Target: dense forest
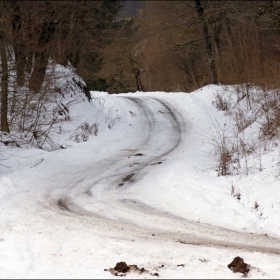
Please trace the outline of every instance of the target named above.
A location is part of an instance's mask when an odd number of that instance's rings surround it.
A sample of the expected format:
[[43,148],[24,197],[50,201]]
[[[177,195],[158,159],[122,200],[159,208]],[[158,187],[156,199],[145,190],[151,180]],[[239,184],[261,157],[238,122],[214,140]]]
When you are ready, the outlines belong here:
[[[3,50],[8,46],[13,47],[18,85],[23,86],[28,72],[32,73],[29,82],[29,88],[35,92],[40,90],[49,57],[63,65],[71,64],[86,82],[91,90],[105,90],[111,92],[122,92],[138,90],[151,91],[157,90],[174,91],[189,91],[210,83],[235,84],[246,82],[278,86],[280,13],[280,4],[276,1],[212,1],[194,0],[192,1],[141,1],[143,9],[139,10],[137,16],[115,19],[126,1],[1,1],[1,58],[5,61]],[[5,73],[4,62],[1,67]]]
[[[280,52],[279,44],[280,38],[280,3],[274,0],[264,1],[206,1],[202,0],[184,1],[141,1],[141,9],[127,17],[121,17],[124,8],[127,1],[110,0],[104,1],[11,1],[0,1],[1,103],[1,131],[8,133],[12,125],[19,131],[32,131],[31,137],[36,138],[36,126],[39,122],[23,123],[27,118],[25,114],[33,112],[37,117],[43,106],[44,101],[37,96],[49,96],[51,79],[46,82],[47,68],[50,62],[73,68],[80,77],[85,81],[86,85],[81,85],[89,100],[89,90],[106,91],[110,93],[141,91],[178,91],[189,92],[208,84],[249,84],[273,88],[279,88]],[[34,98],[40,99],[42,107],[34,109]]]
[[128,18],[113,25],[106,35],[106,44],[99,50],[98,57],[101,67],[96,76],[103,81],[105,85],[104,90],[111,92],[121,92],[138,90],[151,91],[191,91],[207,84],[234,84],[249,83],[261,85],[279,86],[279,43],[280,3],[276,1],[142,1],[143,9],[139,11],[139,17]]
[[[104,45],[105,39],[103,32],[111,28],[114,18],[122,6],[121,1],[0,1],[0,41],[1,63],[1,143],[17,145],[30,143],[40,148],[48,140],[52,150],[53,144],[48,135],[54,124],[58,122],[63,118],[67,119],[68,108],[61,100],[65,89],[57,87],[55,79],[64,79],[55,72],[55,65],[62,65],[72,69],[84,78],[89,84],[94,80],[90,73],[97,72],[100,67],[96,58],[99,51]],[[89,90],[86,84],[74,79],[69,83],[74,83],[83,90],[88,100],[90,100]],[[3,136],[11,135],[11,131],[15,137],[11,139]]]

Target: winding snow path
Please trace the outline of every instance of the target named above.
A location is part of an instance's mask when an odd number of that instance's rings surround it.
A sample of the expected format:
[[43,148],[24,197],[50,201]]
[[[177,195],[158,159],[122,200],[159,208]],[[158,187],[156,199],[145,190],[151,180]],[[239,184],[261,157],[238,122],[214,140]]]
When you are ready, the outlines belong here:
[[[142,179],[181,152],[180,148],[188,131],[186,121],[169,99],[148,97],[120,97],[120,102],[129,109],[137,132],[124,143],[118,143],[113,152],[108,152],[102,159],[89,156],[89,160],[83,164],[70,164],[66,160],[64,166],[62,153],[60,153],[61,166],[52,166],[52,161],[42,163],[38,168],[29,169],[31,173],[18,172],[14,178],[10,177],[3,179],[2,183],[21,186],[21,190],[10,194],[4,204],[0,206],[0,230],[5,241],[0,244],[2,252],[11,252],[11,256],[19,256],[11,259],[13,266],[21,267],[20,272],[6,272],[15,270],[5,267],[4,277],[21,277],[28,275],[29,279],[42,274],[44,278],[58,276],[65,277],[90,277],[93,271],[91,261],[95,253],[95,246],[100,251],[94,259],[100,262],[98,267],[94,268],[97,276],[103,275],[99,265],[109,265],[108,251],[115,250],[113,244],[121,242],[120,248],[126,247],[136,251],[146,250],[148,255],[158,254],[164,243],[170,257],[175,247],[174,256],[185,250],[181,247],[191,248],[206,247],[210,250],[223,249],[240,249],[244,251],[274,254],[280,254],[280,239],[271,236],[238,231],[180,217],[160,209],[156,203],[147,205],[141,199],[130,195],[130,189],[140,187]],[[70,149],[63,152],[65,156],[71,153]],[[156,256],[157,260],[166,256]],[[156,249],[149,252],[151,246]],[[119,249],[118,255],[125,249]],[[105,239],[109,245],[104,244]]]
[[139,98],[125,97],[123,101],[135,104],[135,111],[130,113],[138,118],[139,128],[139,134],[135,135],[131,145],[125,149],[118,150],[116,146],[116,152],[101,162],[93,162],[89,168],[84,168],[68,174],[67,181],[59,182],[59,186],[47,193],[48,201],[52,201],[51,206],[52,210],[58,212],[57,220],[71,218],[86,220],[87,225],[91,224],[93,229],[101,234],[119,238],[132,240],[137,239],[145,239],[161,242],[171,241],[186,244],[220,247],[228,247],[268,253],[280,254],[280,240],[266,235],[260,235],[249,233],[243,233],[181,218],[157,209],[157,205],[149,206],[138,200],[130,199],[128,195],[123,195],[130,186],[141,180],[146,174],[150,172],[174,153],[183,140],[183,134],[186,130],[183,118],[172,105],[161,99],[146,97]]

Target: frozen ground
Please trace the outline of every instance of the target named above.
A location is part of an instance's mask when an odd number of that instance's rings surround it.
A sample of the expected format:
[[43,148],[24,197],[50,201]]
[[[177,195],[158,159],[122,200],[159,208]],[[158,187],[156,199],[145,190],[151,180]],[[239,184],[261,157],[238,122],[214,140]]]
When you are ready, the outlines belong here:
[[[70,113],[71,120],[65,125],[58,140],[64,149],[48,152],[37,149],[15,148],[3,151],[0,184],[0,278],[118,278],[107,270],[122,261],[130,265],[134,264],[148,271],[127,273],[126,278],[214,278],[242,278],[244,274],[232,272],[227,266],[237,255],[252,266],[247,278],[280,279],[280,224],[279,151],[275,149],[262,155],[262,172],[253,171],[247,176],[217,176],[217,163],[213,151],[212,140],[217,127],[228,123],[229,119],[212,105],[213,95],[221,87],[207,86],[192,93],[141,92],[115,95],[98,92],[91,93],[94,98],[91,104],[86,101],[73,104]],[[98,134],[86,135],[88,141],[76,143],[73,134],[79,125],[84,122],[98,125]],[[82,135],[83,131],[77,129],[76,141]]]

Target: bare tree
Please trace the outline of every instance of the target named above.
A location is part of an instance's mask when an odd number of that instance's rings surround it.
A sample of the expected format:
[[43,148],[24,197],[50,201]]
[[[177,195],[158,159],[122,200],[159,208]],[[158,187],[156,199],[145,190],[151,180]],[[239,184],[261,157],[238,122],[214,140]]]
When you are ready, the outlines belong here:
[[7,9],[6,4],[4,1],[0,2],[0,17],[1,15],[0,22],[0,42],[1,62],[1,66],[2,70],[1,77],[1,131],[5,132],[9,132],[9,128],[7,116],[8,114],[8,70],[7,53],[6,55],[7,47],[7,38],[5,30],[6,30],[7,26],[6,27],[7,21],[6,14],[3,12]]
[[217,74],[216,65],[214,59],[212,48],[212,43],[211,43],[209,34],[208,30],[208,26],[207,21],[204,15],[204,8],[203,8],[200,0],[196,0],[195,2],[196,4],[196,8],[199,18],[201,21],[203,28],[203,32],[206,48],[209,64],[213,79],[213,84],[218,84],[218,78]]

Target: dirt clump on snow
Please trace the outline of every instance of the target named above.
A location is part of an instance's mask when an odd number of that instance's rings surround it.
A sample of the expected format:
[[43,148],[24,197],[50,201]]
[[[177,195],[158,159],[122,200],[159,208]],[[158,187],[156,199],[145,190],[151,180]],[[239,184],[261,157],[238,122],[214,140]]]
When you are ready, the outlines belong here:
[[240,272],[238,273],[242,273],[246,275],[250,270],[250,265],[244,262],[244,260],[240,257],[238,256],[233,259],[233,260],[229,265],[228,263],[228,268],[232,270],[235,273]]
[[128,272],[130,268],[129,267],[125,262],[119,262],[115,265],[114,270],[118,271],[116,272],[124,273]]
[[[112,274],[116,276],[120,276],[122,277],[126,276],[127,273],[132,273],[132,272],[141,274],[144,273],[149,273],[150,275],[149,271],[144,269],[145,268],[138,268],[138,266],[134,264],[135,265],[127,265],[127,263],[125,262],[118,262],[115,266],[114,268],[104,269],[104,271],[108,271]],[[155,274],[151,274],[153,276],[158,276],[158,274],[156,272]]]

